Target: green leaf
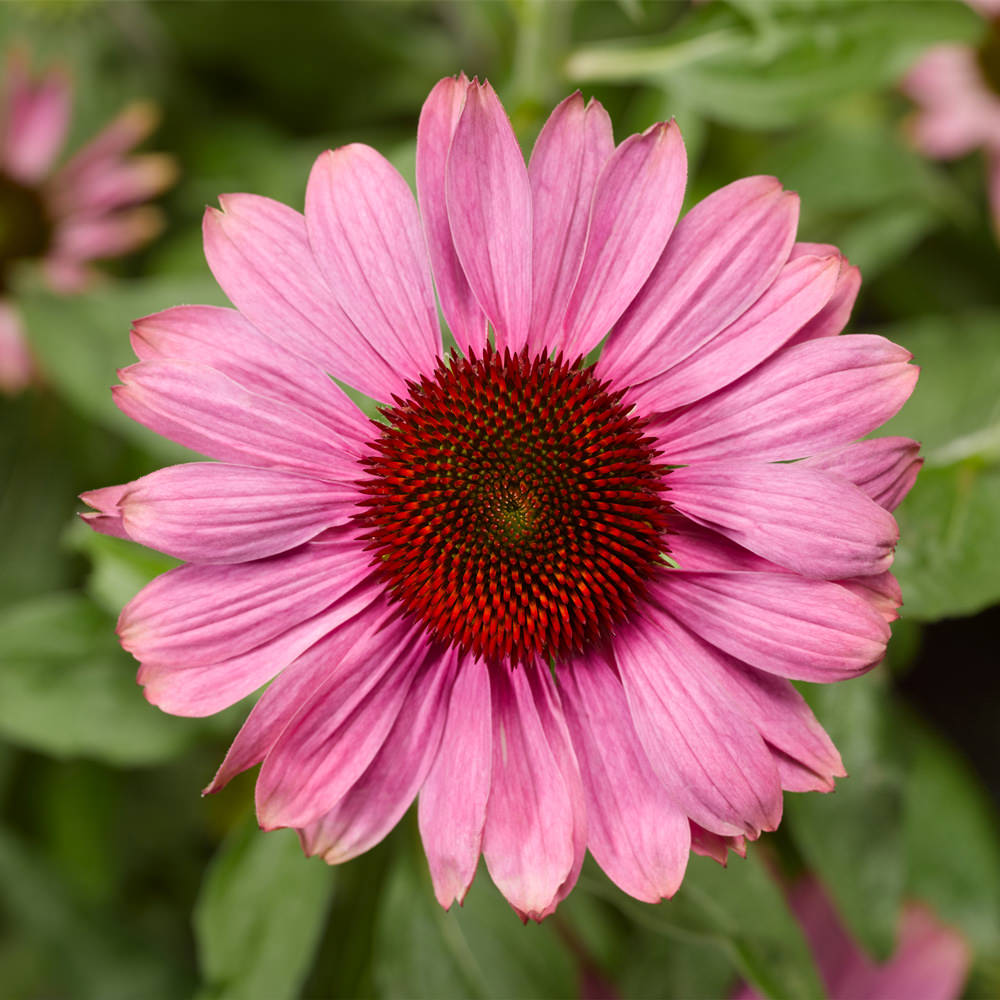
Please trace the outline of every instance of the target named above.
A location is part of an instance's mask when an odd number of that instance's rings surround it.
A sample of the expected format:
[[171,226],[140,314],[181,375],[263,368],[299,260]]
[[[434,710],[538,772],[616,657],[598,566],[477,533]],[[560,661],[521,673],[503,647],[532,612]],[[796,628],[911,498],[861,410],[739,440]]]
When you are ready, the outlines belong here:
[[578,994],[575,968],[550,919],[540,924],[523,925],[481,868],[464,904],[445,913],[436,903],[423,859],[401,852],[383,895],[382,910],[377,926],[375,952],[375,984],[378,995],[385,998],[405,997],[438,1000],[450,998],[568,997]]
[[858,940],[875,956],[886,959],[893,950],[904,877],[902,846],[903,804],[898,742],[889,724],[887,695],[888,673],[878,670],[847,682],[811,687],[805,692],[816,714],[840,750],[850,777],[838,780],[835,792],[828,794],[786,795],[784,825],[810,868],[821,878],[846,924]]
[[237,998],[279,1000],[296,997],[307,974],[322,931],[334,881],[333,870],[320,861],[306,858],[293,831],[284,830],[263,834],[250,819],[228,837],[210,867],[193,911],[200,966],[204,977],[203,998]]
[[80,594],[63,593],[34,598],[0,611],[0,733],[12,742],[58,757],[87,756],[118,765],[143,765],[169,759],[188,746],[201,727],[194,721],[171,719],[145,702],[135,683],[135,662],[117,646],[113,620]]
[[907,865],[907,893],[930,904],[943,921],[961,929],[975,948],[1000,960],[1000,847],[997,842],[998,816],[978,781],[953,749],[914,719],[910,719],[908,736],[914,750],[907,780],[904,847]]
[[995,514],[1000,507],[1000,357],[1000,313],[990,312],[962,316],[934,317],[881,331],[913,352],[922,373],[914,394],[901,413],[884,427],[881,433],[906,435],[921,440],[927,463],[915,487],[896,513],[902,535],[894,567],[903,589],[905,616],[925,620],[975,613],[1000,599],[1000,521]]
[[674,898],[653,906],[630,899],[602,878],[590,876],[580,885],[608,899],[637,924],[685,942],[692,939],[712,944],[723,952],[736,970],[767,996],[815,1000],[826,995],[809,948],[782,891],[759,858],[760,848],[752,848],[748,859],[731,858],[726,869],[707,858],[691,855],[683,884]]

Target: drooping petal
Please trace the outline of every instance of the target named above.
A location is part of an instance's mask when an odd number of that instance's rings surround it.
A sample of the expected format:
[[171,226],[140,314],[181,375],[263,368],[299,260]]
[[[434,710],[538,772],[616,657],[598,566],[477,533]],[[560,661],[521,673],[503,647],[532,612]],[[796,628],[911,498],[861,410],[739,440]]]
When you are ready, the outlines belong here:
[[580,765],[586,795],[588,824],[588,847],[600,866],[617,885],[632,896],[652,904],[673,895],[684,877],[691,840],[689,821],[654,774],[635,733],[622,684],[600,655],[589,655],[560,673],[566,717]]
[[356,488],[340,486],[292,473],[215,463],[193,463],[159,470],[126,486],[117,503],[128,538],[192,563],[224,563],[243,562],[270,556],[304,543],[327,528],[347,523],[355,509]]
[[186,565],[167,572],[146,586],[123,610],[117,626],[122,645],[140,661],[205,665],[232,657],[261,645],[327,608],[369,575],[370,556],[353,536],[345,533],[338,544],[309,543],[289,552],[256,561],[231,565]]
[[384,359],[389,360],[404,376],[412,378],[432,370],[442,347],[429,265],[416,202],[405,180],[380,153],[363,144],[353,144],[321,154],[311,171],[306,192],[306,221],[309,243],[332,292],[343,311]]
[[[284,729],[264,759],[256,786],[257,817],[263,829],[283,827],[303,828],[330,810],[362,776],[387,738],[407,698],[413,682],[427,656],[428,645],[419,628],[406,621],[387,627],[388,634],[356,645],[338,670],[331,673]],[[367,668],[361,683],[351,685],[346,697],[342,684],[361,663]]]
[[655,772],[671,797],[694,822],[718,834],[757,836],[761,830],[775,829],[781,817],[781,790],[774,761],[756,727],[728,706],[712,681],[720,672],[712,650],[671,617],[653,610],[649,619],[634,619],[615,639],[615,656],[638,737]]
[[70,83],[65,74],[57,70],[48,72],[37,81],[31,80],[25,60],[17,54],[8,58],[6,77],[6,106],[0,122],[0,158],[7,173],[22,182],[30,184],[38,181],[46,175],[64,141],[69,122],[71,95]]
[[527,171],[518,143],[502,105],[490,84],[472,81],[452,141],[446,172],[446,197],[449,222],[457,254],[477,301],[494,327],[498,349],[518,350],[526,343],[531,319],[532,245],[532,203]]
[[344,392],[316,365],[266,337],[234,309],[196,305],[174,307],[134,321],[131,337],[132,347],[140,361],[188,361],[213,368],[249,391],[295,407],[323,422],[336,436],[333,440],[352,454],[359,453],[359,445],[371,438],[371,424]]
[[461,903],[474,877],[480,854],[492,773],[493,733],[489,671],[482,660],[467,658],[461,665],[452,691],[444,733],[438,751],[420,791],[418,806],[419,828],[438,902],[447,909],[455,901]]
[[492,785],[488,802],[483,838],[483,853],[492,879],[510,903],[525,918],[540,919],[550,911],[559,891],[572,872],[575,862],[573,791],[546,734],[545,727],[525,669],[509,670],[505,667],[492,672],[493,738]]
[[640,135],[631,136],[622,143],[607,162],[596,183],[585,250],[578,278],[564,319],[563,348],[569,357],[585,354],[598,344],[636,296],[654,269],[673,230],[682,202],[688,170],[683,142],[675,122],[655,124]]
[[426,661],[413,683],[393,727],[367,770],[331,810],[298,832],[307,855],[320,855],[330,864],[342,863],[364,852],[382,840],[400,820],[414,799],[438,751],[447,713],[448,699],[455,676],[458,654],[453,650],[435,650],[429,653]]
[[586,103],[577,91],[556,107],[539,134],[528,164],[533,213],[533,284],[530,344],[540,350],[566,349],[562,334],[563,319],[583,261],[595,184],[602,169],[615,150],[610,118],[600,103],[594,100]]
[[893,517],[848,480],[796,464],[773,464],[735,460],[701,463],[672,471],[669,477],[671,505],[696,522],[713,529],[780,566],[810,577],[831,579],[880,573],[890,567],[899,532]]
[[876,335],[850,335],[810,341],[784,350],[735,383],[675,415],[656,416],[649,422],[666,461],[677,464],[733,458],[775,460],[796,459],[847,443],[871,431],[896,413],[912,392],[919,371],[909,364],[910,352]]
[[789,678],[825,682],[858,675],[874,665],[883,657],[889,636],[888,626],[866,601],[831,582],[778,573],[733,573],[678,570],[660,575],[650,591],[657,602],[699,636],[733,656],[760,669]]
[[443,315],[461,351],[467,355],[471,349],[479,354],[486,344],[486,318],[473,293],[456,253],[447,212],[445,188],[447,163],[453,136],[464,106],[469,82],[463,72],[456,78],[450,77],[440,80],[431,91],[422,108],[417,132],[416,175],[419,206],[434,278]]
[[894,510],[913,486],[923,462],[919,455],[920,442],[900,437],[887,437],[856,442],[841,448],[821,453],[805,460],[802,464],[811,468],[841,476],[853,483],[874,501],[887,510]]
[[703,398],[733,382],[763,362],[787,342],[829,302],[839,265],[835,256],[811,257],[799,257],[785,264],[774,281],[753,305],[696,351],[642,385],[631,387],[629,397],[639,409],[661,408],[668,399],[670,408],[680,407]]
[[793,243],[798,216],[798,200],[771,177],[751,177],[734,182],[701,201],[680,221],[652,274],[612,332],[598,366],[599,375],[627,384],[639,384],[687,358],[743,313],[772,283],[787,259]]
[[357,479],[357,464],[331,438],[328,428],[309,413],[269,397],[258,395],[245,389],[220,372],[200,364],[180,361],[151,361],[138,363],[118,372],[123,383],[112,390],[116,404],[127,415],[151,429],[211,458],[235,463],[294,470],[319,478],[348,483]]
[[220,198],[224,211],[207,208],[203,223],[205,256],[215,278],[232,303],[264,334],[314,362],[338,379],[385,403],[396,393],[405,393],[405,377],[412,374],[402,357],[386,356],[355,326],[336,301],[317,264],[308,240],[305,217],[291,208],[271,199],[245,194],[230,194]]

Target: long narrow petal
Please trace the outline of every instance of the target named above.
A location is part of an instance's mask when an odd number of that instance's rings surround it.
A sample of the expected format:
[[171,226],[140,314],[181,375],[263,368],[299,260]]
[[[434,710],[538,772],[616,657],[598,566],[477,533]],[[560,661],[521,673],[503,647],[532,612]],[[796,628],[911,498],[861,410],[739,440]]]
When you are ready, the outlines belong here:
[[455,679],[457,653],[453,650],[432,650],[411,688],[401,711],[381,748],[364,773],[331,810],[299,831],[307,855],[320,855],[330,864],[342,863],[362,853],[382,840],[396,825],[413,801],[438,751],[444,728],[450,691]]
[[671,408],[680,407],[703,398],[733,382],[763,362],[794,337],[797,331],[827,303],[834,287],[839,266],[836,256],[816,257],[799,257],[785,264],[774,281],[753,305],[699,349],[641,386],[633,387],[628,397],[641,410],[660,408],[664,400],[669,400]]
[[214,714],[236,703],[282,673],[313,645],[331,633],[337,633],[348,621],[364,615],[379,593],[369,584],[355,587],[322,612],[252,649],[234,656],[225,657],[224,650],[215,662],[192,666],[186,662],[142,663],[136,679],[144,688],[144,694],[149,702],[172,714],[190,717],[202,717]]
[[265,335],[306,357],[342,381],[385,403],[396,393],[405,392],[405,377],[412,372],[395,357],[384,357],[340,308],[320,271],[308,241],[305,217],[287,206],[267,198],[245,194],[232,194],[219,198],[224,210],[206,209],[203,225],[205,255],[214,276],[232,303]]
[[675,122],[655,124],[640,135],[631,136],[617,148],[599,176],[595,189],[585,253],[564,323],[564,349],[570,357],[587,353],[600,342],[636,296],[657,264],[677,221],[686,185],[687,163],[683,141]]
[[[282,732],[264,760],[256,786],[257,816],[264,830],[282,827],[303,828],[330,810],[360,778],[375,757],[395,723],[429,649],[417,626],[403,623],[384,639],[380,636],[354,646],[344,663],[300,710]],[[363,684],[354,685],[346,698],[340,682],[362,662],[368,667]]]
[[349,522],[358,494],[352,486],[339,486],[293,473],[215,463],[192,463],[161,469],[126,486],[117,503],[128,536],[139,543],[187,561],[197,563],[232,563],[264,558],[300,545],[332,526]]
[[[910,352],[876,335],[850,335],[815,340],[783,350],[739,381],[676,415],[657,416],[649,424],[667,461],[677,464],[731,458],[782,460],[799,458],[850,442],[884,423],[901,408],[915,385],[919,370],[909,364]],[[673,404],[668,398],[659,402],[664,408]]]
[[836,251],[840,265],[834,290],[827,304],[795,334],[788,344],[793,344],[840,334],[846,325],[860,289],[862,278],[858,267],[850,265],[849,261],[834,248],[823,245],[801,243],[795,245],[790,256],[792,260],[805,256],[817,255],[826,256],[829,251]]
[[247,391],[219,371],[200,364],[177,361],[151,361],[138,363],[118,372],[123,383],[112,390],[116,404],[127,415],[151,429],[194,450],[221,461],[293,470],[347,484],[357,479],[357,462],[337,446],[328,429],[310,414],[279,401]]
[[775,829],[780,819],[782,806],[781,789],[774,760],[756,728],[728,706],[711,680],[719,672],[713,651],[667,615],[653,611],[655,617],[634,620],[615,638],[615,656],[638,737],[656,774],[674,801],[698,824],[719,834],[757,836],[761,830]]
[[776,564],[809,577],[832,579],[880,573],[890,567],[899,532],[893,517],[857,487],[842,478],[796,464],[774,464],[734,460],[702,463],[674,470],[669,477],[671,504],[691,519],[717,531]]
[[666,789],[656,777],[636,736],[622,684],[599,655],[590,655],[560,673],[566,716],[583,777],[588,814],[588,847],[600,866],[623,891],[650,904],[672,895],[680,885],[686,867],[691,841],[689,819],[671,799]]
[[27,64],[15,55],[8,60],[6,85],[7,93],[2,136],[2,158],[5,169],[12,176],[25,183],[35,183],[47,174],[65,139],[69,122],[71,91],[69,80],[61,71],[51,71],[35,83],[29,77]]
[[447,909],[455,901],[461,903],[474,877],[481,849],[492,771],[492,717],[489,672],[484,662],[470,659],[461,664],[452,692],[443,738],[419,795],[418,812],[419,827],[438,902]]
[[447,213],[445,187],[447,162],[455,129],[464,106],[469,82],[463,73],[456,78],[450,77],[440,80],[431,91],[422,108],[417,131],[416,176],[419,205],[434,278],[444,317],[462,353],[468,354],[470,349],[480,354],[486,342],[486,318],[469,285],[455,249]]
[[410,378],[431,372],[442,347],[428,259],[415,198],[404,179],[381,154],[363,144],[353,144],[321,154],[311,171],[306,191],[305,214],[310,247],[340,307],[382,356]]
[[920,444],[910,439],[898,437],[886,437],[866,440],[808,458],[802,464],[814,469],[842,476],[857,486],[874,501],[888,510],[894,510],[913,486],[923,462],[918,455]]
[[0,393],[9,394],[18,393],[29,384],[35,371],[35,366],[29,350],[22,320],[18,311],[7,301],[0,298]]
[[701,201],[680,221],[652,274],[611,334],[598,367],[599,374],[632,385],[646,380],[686,358],[738,317],[768,288],[786,261],[793,244],[798,215],[798,199],[782,189],[778,181],[770,177],[750,177],[732,183]]
[[525,669],[508,670],[504,668],[493,671],[493,736],[492,787],[488,803],[483,839],[483,851],[491,878],[510,903],[525,918],[541,919],[550,910],[560,889],[570,875],[575,863],[574,813],[571,790],[548,739]]
[[610,118],[600,103],[594,100],[586,103],[577,91],[557,106],[543,127],[533,148],[528,167],[533,213],[533,284],[530,344],[545,351],[566,347],[562,339],[563,320],[583,261],[595,185],[602,169],[615,150]]
[[294,406],[321,421],[337,435],[335,440],[356,455],[359,444],[373,437],[370,421],[320,367],[276,343],[256,329],[243,315],[232,309],[197,305],[174,307],[134,321],[131,339],[132,347],[140,361],[188,361],[214,368],[251,392]]
[[525,163],[508,118],[491,85],[473,82],[468,89],[466,100],[453,137],[446,173],[446,197],[449,221],[457,254],[474,294],[494,328],[498,349],[518,350],[526,343],[531,319],[532,243],[532,215],[531,194]]
[[337,544],[308,543],[292,551],[253,562],[213,566],[186,565],[169,571],[148,584],[123,610],[117,626],[122,645],[140,661],[205,665],[238,655],[272,639],[330,606],[369,575],[370,556],[361,543],[348,534]]
[[775,573],[727,573],[674,570],[660,575],[651,591],[657,601],[695,633],[740,660],[766,671],[790,678],[825,682],[858,675],[882,659],[889,636],[888,626],[867,602],[834,583]]

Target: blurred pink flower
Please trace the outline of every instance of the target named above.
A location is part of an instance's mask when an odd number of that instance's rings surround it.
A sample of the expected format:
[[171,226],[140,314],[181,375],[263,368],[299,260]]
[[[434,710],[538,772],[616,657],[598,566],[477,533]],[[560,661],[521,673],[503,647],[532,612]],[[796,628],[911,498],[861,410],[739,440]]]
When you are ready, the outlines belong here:
[[[181,716],[214,714],[269,682],[208,790],[261,761],[256,807],[263,828],[296,827],[306,850],[336,864],[370,848],[388,833],[419,794],[419,826],[441,905],[464,898],[482,852],[493,880],[523,918],[549,914],[575,883],[586,847],[622,890],[652,902],[677,890],[691,849],[720,859],[780,822],[783,789],[828,791],[844,772],[838,753],[788,678],[827,682],[859,675],[881,659],[900,597],[889,570],[898,533],[890,511],[912,485],[919,465],[916,443],[898,438],[857,441],[899,410],[917,379],[907,351],[877,336],[840,336],[859,287],[859,274],[832,246],[795,243],[799,200],[771,177],[746,177],[708,196],[679,221],[687,159],[676,124],[660,123],[616,146],[602,105],[572,94],[549,117],[527,165],[493,88],[460,78],[441,80],[423,105],[416,148],[419,207],[403,177],[374,149],[354,144],[320,155],[308,182],[304,215],[262,196],[226,194],[204,219],[206,259],[236,309],[182,306],[137,321],[132,336],[139,363],[123,370],[114,397],[125,414],[219,462],[182,465],[84,495],[90,525],[189,561],[150,584],[123,610],[118,629],[151,702]],[[380,420],[368,421],[333,380],[351,385],[383,403]],[[443,354],[433,283],[460,353]],[[591,368],[576,360],[603,342],[602,358]]]
[[996,231],[1000,232],[1000,0],[968,0],[968,5],[988,19],[987,36],[978,50],[959,44],[944,44],[930,48],[903,79],[902,90],[919,106],[910,123],[913,140],[921,151],[934,158],[952,159],[981,148],[986,156],[988,175],[988,192]]
[[[969,969],[971,958],[969,947],[958,932],[944,925],[926,905],[909,902],[902,911],[896,951],[890,960],[880,966],[872,961],[852,938],[836,912],[820,883],[810,876],[797,884],[791,895],[791,903],[813,954],[822,980],[831,1000],[955,1000],[961,993]],[[749,986],[742,986],[733,1000],[756,1000],[761,996]]]
[[16,51],[8,55],[3,93],[0,99],[0,391],[16,392],[31,379],[32,363],[9,287],[11,267],[22,260],[39,260],[49,284],[60,293],[80,292],[93,276],[91,261],[128,253],[155,235],[161,224],[157,211],[139,204],[161,191],[172,181],[175,171],[172,159],[162,154],[126,155],[149,134],[157,116],[150,106],[137,103],[127,108],[64,165],[54,166],[65,139],[70,119],[71,83],[63,72],[53,69],[34,79],[23,53]]

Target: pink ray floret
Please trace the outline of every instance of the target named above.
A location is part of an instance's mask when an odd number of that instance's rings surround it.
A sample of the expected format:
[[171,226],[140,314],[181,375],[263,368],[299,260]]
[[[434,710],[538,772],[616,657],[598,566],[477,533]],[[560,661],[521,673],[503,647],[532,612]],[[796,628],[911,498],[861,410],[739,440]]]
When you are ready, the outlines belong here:
[[[859,287],[858,273],[833,246],[795,242],[798,199],[767,176],[738,180],[679,216],[686,179],[685,151],[676,124],[664,121],[616,146],[604,108],[574,93],[552,112],[527,163],[493,88],[461,77],[439,81],[420,114],[416,170],[418,198],[379,152],[357,144],[320,155],[307,184],[304,214],[257,195],[226,195],[205,217],[206,258],[235,309],[181,306],[135,322],[136,364],[123,370],[114,398],[132,418],[211,458],[84,495],[93,528],[160,549],[188,563],[154,581],[123,610],[118,629],[150,701],[177,715],[208,715],[267,685],[207,791],[260,763],[255,802],[263,828],[295,827],[307,852],[338,864],[378,843],[414,802],[436,896],[444,907],[464,898],[482,856],[493,880],[522,918],[543,919],[573,889],[587,849],[617,885],[651,903],[676,892],[692,850],[720,861],[781,821],[783,791],[828,791],[845,772],[838,752],[790,681],[853,678],[881,661],[900,599],[889,569],[898,534],[891,512],[914,482],[918,445],[902,438],[860,440],[901,408],[917,378],[906,351],[876,336],[840,335]],[[358,388],[382,404],[379,420],[368,420],[337,384]],[[458,351],[444,352],[434,289]],[[605,342],[596,367],[576,360]]]

